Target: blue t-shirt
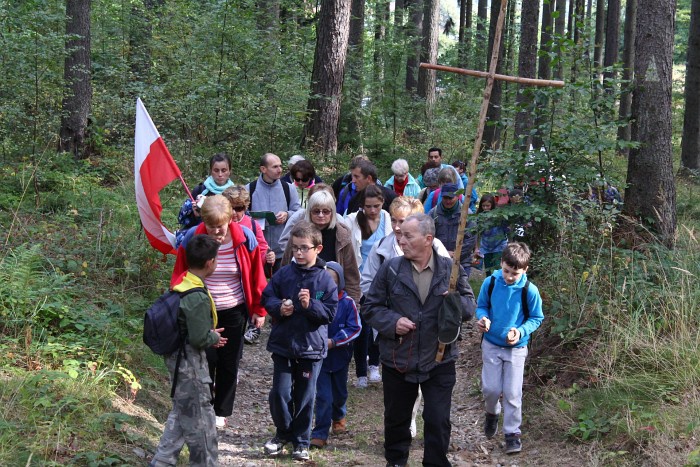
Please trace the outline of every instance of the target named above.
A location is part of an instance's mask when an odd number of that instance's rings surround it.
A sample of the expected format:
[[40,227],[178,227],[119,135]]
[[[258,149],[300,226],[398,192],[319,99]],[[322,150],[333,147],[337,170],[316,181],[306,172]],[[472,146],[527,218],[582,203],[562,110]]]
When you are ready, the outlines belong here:
[[362,241],[361,250],[362,263],[360,267],[360,271],[361,273],[366,262],[367,257],[371,250],[374,244],[379,241],[384,237],[385,225],[385,216],[380,214],[380,222],[377,228],[373,234],[367,239]]

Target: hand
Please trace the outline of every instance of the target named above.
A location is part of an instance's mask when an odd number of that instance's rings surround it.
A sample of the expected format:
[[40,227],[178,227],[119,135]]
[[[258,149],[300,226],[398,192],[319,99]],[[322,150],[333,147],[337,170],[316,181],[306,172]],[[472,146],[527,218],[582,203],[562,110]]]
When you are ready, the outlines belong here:
[[401,317],[396,323],[395,333],[400,336],[403,336],[416,329],[416,325],[409,319],[405,317]]
[[517,343],[520,339],[521,335],[519,331],[515,328],[514,327],[509,330],[509,331],[507,335],[506,342],[509,345],[513,345]]
[[280,314],[284,317],[292,316],[294,309],[293,303],[291,299],[287,299],[285,300],[284,300],[280,308]]
[[269,249],[268,250],[265,256],[265,260],[267,264],[274,264],[276,259],[276,256],[273,250]]
[[332,349],[334,347],[333,342],[333,340],[329,338],[328,340],[327,338],[327,345],[328,349]]
[[265,317],[260,315],[254,314],[251,319],[252,323],[256,328],[260,328],[264,325],[265,321]]
[[222,347],[227,344],[228,340],[228,338],[222,337],[221,334],[224,330],[226,328],[217,328],[219,329],[214,329],[213,332],[219,336],[219,339],[217,343],[211,347],[218,348]]
[[452,258],[453,260],[454,256],[454,251],[449,251],[448,249],[448,251],[450,258]]
[[478,321],[477,324],[477,328],[479,332],[486,333],[489,331],[491,322],[487,317],[484,317]]
[[309,308],[310,304],[310,294],[309,289],[301,289],[299,292],[298,297],[301,304],[302,308],[307,309]]
[[283,224],[287,221],[288,215],[287,211],[281,211],[277,213],[276,212],[275,218],[276,216],[276,223],[279,224]]

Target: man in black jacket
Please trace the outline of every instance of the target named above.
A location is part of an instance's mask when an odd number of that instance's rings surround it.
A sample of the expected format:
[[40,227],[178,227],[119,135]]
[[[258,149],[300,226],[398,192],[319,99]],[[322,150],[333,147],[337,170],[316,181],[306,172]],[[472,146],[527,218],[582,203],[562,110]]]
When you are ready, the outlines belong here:
[[[407,465],[411,441],[410,424],[413,405],[420,386],[425,404],[423,415],[425,439],[423,465],[438,466],[451,466],[447,458],[451,428],[450,415],[452,391],[456,380],[455,362],[458,355],[456,343],[447,345],[441,362],[436,360],[439,347],[438,336],[438,315],[448,291],[452,260],[438,255],[432,246],[435,230],[433,219],[423,213],[407,217],[401,228],[402,235],[399,245],[405,255],[385,261],[380,268],[371,286],[362,309],[363,318],[378,331],[384,396],[385,457],[388,465]],[[463,317],[472,318],[477,304],[465,272],[461,267],[457,286]]]

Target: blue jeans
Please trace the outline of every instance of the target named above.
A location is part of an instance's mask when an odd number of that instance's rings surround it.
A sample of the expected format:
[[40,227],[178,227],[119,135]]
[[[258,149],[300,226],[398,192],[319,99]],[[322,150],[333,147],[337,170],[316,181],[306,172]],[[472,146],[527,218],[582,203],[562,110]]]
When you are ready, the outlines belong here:
[[315,416],[315,424],[310,437],[327,440],[332,421],[338,421],[345,418],[347,412],[346,408],[346,404],[348,396],[347,381],[349,364],[336,371],[332,372],[321,370],[317,380],[316,391]]
[[316,383],[321,366],[323,360],[295,359],[289,359],[276,354],[272,354],[274,368],[273,381],[269,396],[269,402],[271,415],[276,428],[276,435],[279,439],[293,443],[294,447],[301,447],[308,448],[313,415],[313,408],[316,390]]
[[[353,350],[357,377],[366,377],[368,373],[368,364],[372,366],[379,366],[379,350],[378,346],[374,341],[374,334],[370,325],[360,316],[362,327],[360,334],[353,343]],[[369,362],[367,361],[369,355]]]

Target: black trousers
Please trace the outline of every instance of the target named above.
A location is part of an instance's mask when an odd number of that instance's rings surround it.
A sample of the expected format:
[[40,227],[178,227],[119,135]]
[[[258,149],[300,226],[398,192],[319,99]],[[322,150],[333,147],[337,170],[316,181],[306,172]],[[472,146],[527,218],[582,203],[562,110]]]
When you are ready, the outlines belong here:
[[243,335],[247,327],[248,315],[245,304],[233,308],[222,310],[217,310],[218,320],[217,328],[225,328],[221,335],[229,340],[225,346],[218,348],[207,348],[206,352],[209,366],[209,373],[215,384],[214,409],[216,416],[226,417],[232,414],[237,386],[237,376],[243,348]]
[[451,428],[450,415],[452,391],[456,382],[455,361],[436,366],[431,372],[427,380],[421,383],[413,383],[405,381],[405,375],[383,364],[382,374],[384,397],[385,459],[391,464],[407,464],[411,442],[410,426],[412,411],[420,386],[423,395],[424,407],[422,416],[424,421],[424,448],[423,465],[446,467],[451,465],[447,458],[447,453],[450,441]]

